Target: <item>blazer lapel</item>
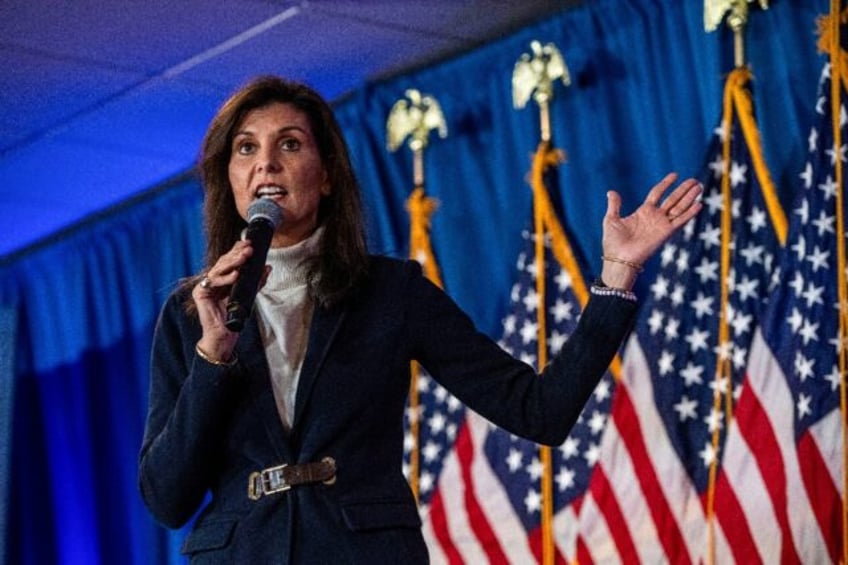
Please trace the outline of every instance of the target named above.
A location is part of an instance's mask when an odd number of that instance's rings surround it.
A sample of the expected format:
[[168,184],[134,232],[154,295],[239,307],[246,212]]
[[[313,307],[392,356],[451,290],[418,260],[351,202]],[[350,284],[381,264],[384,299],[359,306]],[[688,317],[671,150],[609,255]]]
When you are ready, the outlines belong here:
[[[261,421],[269,441],[280,463],[294,461],[294,450],[278,413],[270,381],[270,373],[265,354],[261,336],[255,316],[251,316],[244,328],[238,342],[237,349],[241,365],[246,371],[245,377],[250,379],[249,392],[251,401],[255,408],[254,412]],[[260,440],[259,445],[265,443]]]
[[298,429],[302,417],[322,365],[337,333],[345,317],[346,307],[335,307],[326,309],[316,305],[310,327],[308,344],[301,370],[295,404],[295,413],[293,429]]

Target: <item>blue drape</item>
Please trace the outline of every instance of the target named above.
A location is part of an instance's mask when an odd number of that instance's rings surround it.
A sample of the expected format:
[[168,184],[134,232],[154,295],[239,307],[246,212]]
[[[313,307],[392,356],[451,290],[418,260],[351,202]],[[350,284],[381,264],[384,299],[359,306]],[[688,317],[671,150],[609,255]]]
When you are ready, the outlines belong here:
[[87,223],[4,267],[0,273],[0,302],[18,317],[10,364],[14,363],[11,445],[0,451],[9,474],[4,542],[7,562],[26,564],[65,563],[138,563],[165,562],[166,555],[173,554],[171,539],[149,518],[136,491],[136,462],[146,409],[148,363],[153,324],[159,307],[177,279],[199,268],[204,248],[197,229],[200,224],[200,191],[196,181],[187,177],[126,205],[104,218]]
[[[405,148],[392,155],[386,151],[385,121],[392,104],[411,86],[438,97],[449,127],[448,139],[432,138],[425,155],[426,191],[441,202],[432,224],[433,243],[447,289],[485,332],[497,338],[511,288],[513,267],[529,217],[531,196],[526,177],[539,134],[537,111],[532,102],[523,110],[512,109],[511,76],[514,63],[534,39],[557,44],[570,67],[573,85],[558,89],[551,108],[555,144],[566,151],[569,161],[561,167],[553,194],[589,277],[600,268],[600,225],[606,206],[605,191],[613,187],[623,193],[625,211],[633,209],[651,185],[670,169],[689,177],[699,172],[709,134],[720,116],[723,74],[733,64],[729,31],[703,32],[701,0],[596,0],[456,58],[360,88],[335,105],[365,194],[372,251],[405,256],[409,222],[404,203],[411,190],[411,155]],[[7,563],[179,563],[178,546],[183,532],[168,533],[153,522],[140,502],[136,485],[136,460],[146,409],[148,356],[153,323],[166,294],[180,278],[197,271],[203,254],[199,186],[189,174],[0,264],[0,496],[0,554]],[[748,31],[748,58],[756,78],[755,100],[767,159],[785,205],[801,170],[819,70],[825,59],[815,51],[815,17],[829,9],[826,0],[776,0],[769,11],[754,13]],[[642,292],[650,280],[650,271],[640,282]]]

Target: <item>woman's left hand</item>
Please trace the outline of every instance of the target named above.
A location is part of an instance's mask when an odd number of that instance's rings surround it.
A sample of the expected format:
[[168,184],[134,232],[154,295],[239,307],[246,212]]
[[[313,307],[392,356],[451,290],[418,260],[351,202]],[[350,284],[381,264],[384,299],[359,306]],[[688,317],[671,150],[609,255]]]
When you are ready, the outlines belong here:
[[[621,198],[617,192],[609,190],[607,212],[603,221],[603,236],[602,243],[604,256],[613,260],[613,265],[608,265],[609,261],[605,261],[602,278],[607,285],[623,288],[630,288],[635,280],[635,272],[631,274],[629,284],[616,284],[624,275],[623,269],[635,270],[626,264],[641,265],[675,232],[695,216],[701,209],[700,195],[703,189],[696,179],[688,179],[680,183],[667,197],[663,199],[664,192],[678,179],[676,173],[670,173],[652,188],[641,205],[630,216],[620,216]],[[607,281],[607,277],[617,279]],[[615,259],[621,262],[616,264]]]

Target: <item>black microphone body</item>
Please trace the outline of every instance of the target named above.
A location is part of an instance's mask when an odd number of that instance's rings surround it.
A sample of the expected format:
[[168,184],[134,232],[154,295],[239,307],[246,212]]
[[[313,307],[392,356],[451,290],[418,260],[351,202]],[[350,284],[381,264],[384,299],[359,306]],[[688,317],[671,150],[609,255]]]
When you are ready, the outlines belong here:
[[239,268],[239,277],[232,287],[227,308],[227,319],[225,324],[228,329],[235,332],[240,332],[251,313],[260,282],[264,272],[264,267],[273,234],[282,220],[282,213],[277,205],[273,201],[260,199],[252,203],[248,210],[248,224],[242,238],[251,241],[253,252],[246,263]]

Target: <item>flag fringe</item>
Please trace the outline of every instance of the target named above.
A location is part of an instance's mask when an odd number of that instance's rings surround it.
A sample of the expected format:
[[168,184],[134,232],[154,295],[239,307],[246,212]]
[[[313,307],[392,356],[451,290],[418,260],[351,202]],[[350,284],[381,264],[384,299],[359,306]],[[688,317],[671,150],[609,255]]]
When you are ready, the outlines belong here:
[[[737,67],[729,74],[725,83],[722,124],[723,132],[722,159],[723,163],[721,185],[723,206],[721,220],[721,273],[718,339],[719,349],[715,375],[716,393],[714,397],[713,412],[717,413],[724,409],[726,426],[730,426],[733,416],[733,392],[731,352],[724,349],[730,343],[728,314],[729,298],[728,280],[731,266],[732,220],[732,189],[730,176],[732,132],[734,116],[738,121],[748,149],[774,231],[781,246],[785,245],[788,235],[788,220],[777,196],[777,192],[765,161],[760,134],[754,115],[752,97],[748,86],[753,76],[748,67]],[[713,458],[710,464],[706,503],[706,513],[708,528],[708,562],[714,562],[715,537],[714,533],[715,495],[719,456],[721,427],[716,424],[711,437]],[[720,394],[722,379],[727,383]]]
[[[533,211],[535,256],[537,305],[537,368],[540,372],[547,363],[547,338],[545,280],[546,267],[544,254],[545,240],[545,217],[550,201],[542,178],[545,169],[556,164],[553,158],[555,151],[549,149],[549,143],[542,141],[533,160]],[[554,565],[553,518],[552,460],[550,446],[539,446],[539,454],[542,467],[541,484],[542,504],[541,523],[542,545],[542,565]],[[537,185],[537,163],[540,159],[542,162]]]
[[839,55],[840,53],[844,54],[845,50],[841,48],[839,39],[840,35],[840,26],[848,22],[848,8],[840,11],[839,0],[831,0],[831,12],[818,18],[816,22],[818,39],[816,45],[819,52],[830,55],[832,68],[836,69],[834,76],[838,76],[843,88],[848,89],[848,57]]
[[[544,181],[544,174],[551,167],[557,166],[565,161],[565,155],[562,150],[550,147],[548,142],[543,141],[539,145],[533,159],[531,171],[531,184],[534,196],[534,206],[538,206],[539,211],[542,218],[546,234],[550,236],[552,252],[557,261],[571,276],[573,290],[581,309],[585,308],[589,298],[589,291],[569,240],[556,214]],[[616,355],[611,364],[610,371],[617,383],[621,377],[621,361],[620,356]]]
[[410,215],[410,258],[418,260],[421,264],[426,277],[443,289],[443,285],[437,263],[432,249],[430,237],[431,217],[438,207],[439,203],[436,199],[426,196],[422,187],[416,187],[407,200],[406,207]]
[[752,80],[752,72],[747,68],[736,68],[729,76],[727,82],[745,140],[749,149],[756,176],[762,192],[772,224],[781,246],[785,245],[788,234],[788,220],[777,195],[777,191],[765,160],[760,133],[754,115],[752,98],[751,93],[747,86]]
[[[544,253],[546,236],[550,236],[552,253],[559,264],[570,276],[572,283],[572,289],[582,311],[589,299],[589,291],[569,240],[555,212],[544,178],[545,173],[552,167],[556,167],[565,161],[565,155],[562,150],[551,147],[549,141],[543,140],[539,144],[532,160],[530,180],[533,192],[536,280],[536,288],[539,304],[538,309],[538,366],[540,370],[546,363],[547,354],[545,308],[545,267]],[[542,537],[543,563],[546,565],[554,563],[553,520],[552,459],[550,447],[542,446],[539,451],[543,470],[541,482],[543,503],[542,520]],[[609,369],[616,383],[621,379],[621,360],[617,354]]]
[[839,318],[838,353],[840,376],[840,397],[843,458],[842,541],[842,563],[848,563],[848,492],[848,428],[846,428],[846,413],[848,413],[848,394],[846,382],[846,369],[848,365],[846,346],[846,336],[848,336],[848,289],[846,289],[846,262],[843,183],[844,174],[841,156],[842,140],[841,124],[842,114],[841,94],[843,88],[848,88],[848,58],[841,46],[842,27],[848,20],[848,10],[842,10],[840,0],[831,0],[831,9],[829,15],[819,19],[818,23],[820,37],[817,45],[820,50],[829,53],[831,69],[831,113],[834,141],[836,196],[837,250],[837,284],[839,304]]
[[[426,277],[441,288],[444,288],[432,248],[429,232],[431,224],[431,216],[438,207],[438,201],[425,195],[423,188],[418,186],[413,191],[406,203],[406,207],[410,215],[410,258],[419,261]],[[418,391],[418,382],[420,374],[420,367],[417,362],[413,361],[410,368],[409,411],[410,434],[413,439],[410,453],[408,482],[417,503],[419,499],[420,447],[420,399]]]

